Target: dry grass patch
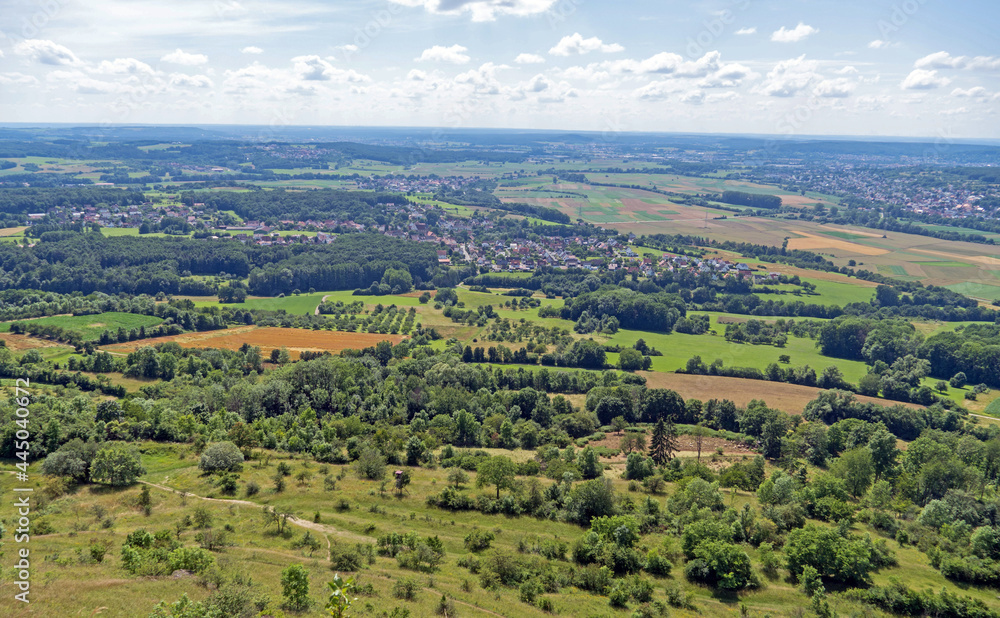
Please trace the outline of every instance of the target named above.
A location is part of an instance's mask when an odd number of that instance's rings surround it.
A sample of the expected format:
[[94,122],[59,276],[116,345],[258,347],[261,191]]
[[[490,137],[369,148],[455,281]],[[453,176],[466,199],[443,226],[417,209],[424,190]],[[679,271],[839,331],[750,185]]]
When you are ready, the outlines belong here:
[[231,329],[154,338],[107,346],[109,351],[130,352],[145,346],[174,341],[184,348],[218,348],[236,350],[245,344],[260,347],[266,356],[273,349],[287,348],[295,357],[305,351],[328,351],[334,353],[347,349],[360,349],[373,346],[382,341],[389,341],[396,345],[406,338],[402,335],[329,331],[319,331],[302,329],[271,327],[255,327],[251,326]]
[[[745,406],[755,399],[763,400],[770,406],[792,414],[800,414],[808,403],[817,397],[822,389],[800,385],[718,376],[709,376],[654,372],[640,372],[647,380],[647,386],[651,388],[668,388],[676,391],[685,399],[693,398],[705,401],[711,399],[729,399],[739,406]],[[885,405],[894,405],[901,403],[877,398],[856,395],[857,400]],[[915,404],[901,404],[913,408],[922,407]]]

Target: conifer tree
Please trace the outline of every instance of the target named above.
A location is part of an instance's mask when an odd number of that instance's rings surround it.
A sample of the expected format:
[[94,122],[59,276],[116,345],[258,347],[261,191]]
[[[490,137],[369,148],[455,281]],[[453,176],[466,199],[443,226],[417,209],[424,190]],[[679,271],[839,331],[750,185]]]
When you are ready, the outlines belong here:
[[657,465],[664,465],[672,458],[676,448],[676,429],[671,419],[666,421],[661,417],[654,428],[650,443],[650,456]]

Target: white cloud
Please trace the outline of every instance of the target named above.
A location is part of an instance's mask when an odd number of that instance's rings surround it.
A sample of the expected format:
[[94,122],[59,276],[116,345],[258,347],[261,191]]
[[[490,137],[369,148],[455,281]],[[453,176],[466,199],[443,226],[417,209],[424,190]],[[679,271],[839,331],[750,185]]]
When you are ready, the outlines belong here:
[[770,40],[774,42],[792,43],[802,41],[810,36],[819,32],[819,30],[800,21],[797,26],[791,29],[783,27],[772,33]]
[[188,75],[179,73],[175,73],[170,76],[169,82],[171,86],[186,88],[211,88],[213,84],[212,80],[207,75]]
[[9,73],[0,73],[0,84],[7,85],[20,85],[37,84],[38,80],[35,77],[17,72],[11,72]]
[[844,78],[839,78],[835,79],[826,79],[819,82],[813,89],[813,94],[818,97],[831,98],[844,98],[850,96],[857,86],[856,83]]
[[759,86],[758,91],[768,96],[783,97],[791,97],[821,78],[817,71],[818,65],[817,61],[807,60],[804,55],[795,58],[781,61],[768,73],[764,82]]
[[552,82],[542,74],[536,74],[526,85],[525,90],[532,92],[541,92],[548,89],[552,86]]
[[895,47],[897,44],[892,43],[886,40],[877,39],[872,41],[868,44],[868,48],[873,49],[882,49],[891,47]]
[[471,85],[476,93],[493,95],[501,93],[502,87],[496,76],[497,71],[509,68],[505,65],[497,65],[491,62],[486,62],[477,69],[472,69],[455,77],[455,84]]
[[546,11],[555,4],[556,0],[389,0],[394,3],[411,7],[422,7],[429,12],[436,14],[451,15],[470,14],[473,21],[493,21],[499,16],[507,15],[522,16],[535,15]]
[[263,53],[263,49],[259,47],[253,46],[248,46],[241,49],[241,53],[248,54],[252,54],[257,55]]
[[574,34],[565,36],[553,47],[549,51],[550,54],[560,56],[580,55],[595,51],[606,53],[612,53],[624,51],[624,47],[616,43],[606,44],[598,37],[584,38],[579,32]]
[[955,115],[960,115],[968,113],[969,111],[965,106],[961,107],[939,111],[938,114],[948,116]]
[[304,81],[335,81],[340,83],[353,82],[365,82],[371,80],[367,76],[360,74],[353,70],[344,70],[334,67],[330,62],[315,55],[299,56],[292,59],[293,69],[297,77]]
[[112,61],[103,61],[96,67],[96,72],[105,74],[118,75],[153,75],[156,73],[152,67],[145,63],[133,58],[118,58]]
[[414,81],[426,81],[428,77],[427,73],[421,70],[415,69],[411,69],[407,75],[407,80]]
[[468,51],[466,47],[457,44],[447,47],[436,45],[423,51],[421,55],[414,60],[420,62],[427,61],[442,62],[446,62],[456,64],[464,64],[470,61],[471,57],[463,52]]
[[922,69],[958,69],[981,70],[1000,70],[1000,57],[986,56],[967,57],[963,56],[953,56],[947,52],[941,51],[926,56],[917,60],[914,64],[915,68]]
[[[615,75],[657,75],[666,76],[672,79],[700,79],[696,86],[700,88],[728,88],[738,86],[743,80],[758,77],[750,68],[738,63],[726,63],[722,61],[720,51],[709,51],[700,58],[693,60],[688,60],[678,54],[662,52],[645,59],[627,59],[588,64],[586,67],[569,67],[561,72],[562,77],[569,79],[585,79],[591,81],[605,81]],[[646,88],[639,88],[635,94],[641,98],[657,98],[663,90],[654,84]]]
[[521,53],[516,57],[514,62],[520,64],[533,64],[544,63],[545,61],[544,57],[536,54],[525,53]]
[[43,64],[62,66],[82,66],[83,62],[70,50],[66,47],[49,40],[29,39],[18,43],[13,47],[16,55],[27,57]]
[[965,90],[960,88],[956,88],[951,92],[951,96],[965,98],[985,98],[989,96],[989,94],[986,89],[980,86],[976,86]]
[[757,27],[745,27],[741,28],[734,33],[737,35],[751,35],[757,32]]
[[352,44],[346,44],[342,45],[339,45],[334,48],[349,53],[353,53],[360,50],[359,46]]
[[857,74],[858,72],[857,68],[851,65],[848,65],[834,71],[837,75]]
[[197,54],[185,52],[179,48],[174,51],[161,57],[160,61],[187,66],[196,66],[206,64],[209,58],[203,54]]
[[964,68],[966,60],[965,56],[953,57],[947,52],[941,51],[933,53],[919,59],[914,63],[914,67],[920,69]]
[[939,77],[936,70],[915,69],[905,78],[901,84],[901,88],[905,90],[927,90],[945,86],[950,83],[950,79],[943,77]]
[[680,97],[681,102],[695,105],[699,105],[703,103],[705,99],[705,93],[700,90],[695,90],[683,93]]

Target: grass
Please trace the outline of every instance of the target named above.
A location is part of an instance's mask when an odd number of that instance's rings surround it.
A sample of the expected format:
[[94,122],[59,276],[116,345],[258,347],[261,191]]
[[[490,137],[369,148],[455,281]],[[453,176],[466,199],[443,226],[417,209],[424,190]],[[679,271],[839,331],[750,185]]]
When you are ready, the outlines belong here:
[[785,285],[766,285],[789,293],[782,294],[764,293],[755,293],[763,299],[782,300],[786,302],[800,301],[806,304],[815,305],[837,305],[843,307],[848,304],[858,302],[865,303],[869,302],[874,298],[875,288],[862,286],[849,282],[845,277],[845,282],[830,281],[819,279],[801,278],[817,286],[815,290],[816,294],[793,293],[797,290],[802,290],[799,286]]
[[[121,328],[128,330],[155,326],[162,323],[162,319],[154,316],[117,312],[108,312],[103,314],[72,316],[52,316],[31,320],[31,322],[57,326],[73,332],[79,333],[83,340],[97,340],[105,330],[114,332]],[[0,332],[9,332],[12,322],[0,323]]]
[[608,339],[609,343],[632,347],[640,337],[650,346],[662,352],[662,356],[652,357],[652,371],[672,372],[684,367],[689,358],[699,355],[706,364],[710,364],[717,359],[721,359],[726,367],[749,367],[763,370],[771,363],[777,363],[780,355],[789,355],[791,359],[790,366],[809,365],[819,373],[826,367],[834,365],[839,367],[847,380],[854,383],[867,373],[867,367],[863,362],[832,358],[821,355],[814,340],[790,336],[784,348],[766,345],[752,345],[727,342],[724,337],[725,326],[718,323],[719,314],[710,314],[713,330],[720,334],[692,335],[677,333],[663,334],[623,329]]
[[943,286],[951,290],[971,297],[992,300],[996,300],[1000,299],[1000,285],[996,285],[966,281],[961,283]]
[[[276,607],[281,602],[280,571],[291,564],[301,564],[308,570],[312,608],[294,615],[311,618],[322,616],[327,584],[333,577],[326,546],[351,547],[358,543],[372,543],[379,534],[414,532],[422,537],[437,536],[442,542],[447,556],[434,574],[405,571],[391,558],[377,557],[355,574],[359,583],[373,585],[375,596],[358,596],[352,614],[371,615],[403,606],[414,616],[432,616],[442,593],[455,600],[459,616],[543,617],[547,615],[520,600],[516,589],[483,590],[476,576],[456,563],[468,554],[463,538],[476,528],[494,530],[493,549],[516,555],[519,539],[559,539],[571,545],[586,532],[582,527],[563,522],[467,512],[451,512],[426,506],[426,497],[445,488],[448,469],[410,468],[413,481],[401,498],[379,490],[379,482],[360,480],[348,466],[329,465],[269,452],[267,461],[247,461],[239,475],[237,496],[221,496],[211,477],[202,476],[197,467],[198,456],[189,445],[140,443],[147,474],[141,479],[159,486],[149,488],[153,506],[148,517],[137,507],[140,486],[117,489],[89,485],[45,501],[42,518],[53,526],[55,533],[32,537],[33,574],[32,601],[48,615],[147,615],[159,600],[176,601],[183,593],[198,601],[209,595],[209,589],[196,584],[197,577],[135,577],[122,570],[118,551],[129,533],[138,529],[175,531],[175,523],[203,508],[211,517],[214,531],[229,525],[232,545],[212,554],[216,563],[228,572],[248,573]],[[752,615],[796,616],[809,599],[782,573],[759,589],[728,596],[686,581],[680,559],[676,559],[673,576],[652,579],[655,599],[664,600],[664,586],[675,585],[692,594],[697,610],[671,609],[672,617],[739,616],[742,603]],[[930,588],[974,596],[995,609],[997,601],[990,588],[956,586],[929,565],[926,555],[888,541],[900,565],[875,574],[875,583],[884,584],[895,576],[914,589]],[[607,598],[566,586],[557,594],[543,595],[553,602],[558,616],[628,615],[637,606],[632,602],[628,611],[610,611]],[[320,516],[310,533],[318,539],[321,547],[313,552],[291,546],[307,529],[294,521],[285,536],[265,522],[261,509],[264,505],[290,511],[307,523]],[[113,545],[100,564],[80,564],[75,551],[101,539]],[[392,588],[401,577],[417,582],[416,597],[408,602],[393,597]],[[745,503],[760,509],[753,493],[723,490],[726,504],[738,509]],[[627,492],[627,482],[619,478],[620,463],[605,473],[620,495],[642,501],[646,495]],[[272,481],[279,461],[292,467],[283,493],[275,493]],[[835,596],[830,601],[841,615],[858,615],[864,607]],[[651,532],[638,542],[640,553],[662,544],[669,536]],[[41,496],[47,481],[34,463],[29,471],[37,495]],[[182,529],[178,539],[185,547],[197,546],[195,528]],[[0,474],[0,490],[9,491],[16,483],[12,474]],[[494,451],[522,461],[533,456],[532,451]],[[333,491],[324,490],[323,473],[341,477]],[[104,529],[93,514],[102,508],[113,525]],[[472,495],[493,493],[491,488],[474,489],[474,471],[467,489]],[[262,487],[258,494],[246,498],[244,489],[251,481]],[[745,546],[756,570],[760,570],[758,551]],[[717,462],[734,461],[741,457],[705,455]],[[855,533],[872,533],[871,529],[855,524]],[[0,471],[13,470],[12,462],[0,463]],[[301,471],[310,477],[302,484],[295,479]],[[650,496],[663,507],[665,496]],[[185,498],[175,490],[193,493]],[[677,488],[668,484],[667,496]],[[348,509],[335,507],[341,501]]]

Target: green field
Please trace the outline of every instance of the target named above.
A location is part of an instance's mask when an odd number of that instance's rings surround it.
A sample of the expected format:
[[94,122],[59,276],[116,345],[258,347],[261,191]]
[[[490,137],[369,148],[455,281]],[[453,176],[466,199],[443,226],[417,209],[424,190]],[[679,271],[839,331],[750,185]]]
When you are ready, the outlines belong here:
[[1000,285],[972,282],[966,282],[955,284],[943,286],[953,291],[976,298],[981,298],[991,300],[1000,300]]
[[780,294],[766,293],[755,293],[763,299],[780,300],[787,302],[799,301],[810,305],[837,305],[842,307],[848,304],[857,302],[868,303],[874,298],[875,288],[846,282],[850,280],[845,277],[845,282],[841,282],[804,278],[802,280],[812,282],[816,287],[815,294],[809,294],[803,293],[795,294],[794,291],[802,289],[798,286],[774,284],[765,286],[786,290],[793,293]]
[[[79,333],[83,340],[97,340],[105,330],[116,331],[123,327],[126,331],[135,328],[155,326],[163,322],[162,318],[138,314],[115,312],[107,312],[102,314],[74,316],[52,316],[30,321],[60,327],[69,331]],[[12,322],[0,323],[0,332],[9,332]]]

